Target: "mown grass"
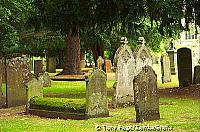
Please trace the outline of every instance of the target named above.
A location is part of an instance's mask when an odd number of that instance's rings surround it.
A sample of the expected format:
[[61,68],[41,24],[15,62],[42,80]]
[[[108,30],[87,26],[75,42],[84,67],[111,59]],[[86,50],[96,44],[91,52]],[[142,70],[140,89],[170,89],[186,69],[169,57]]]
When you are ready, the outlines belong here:
[[[160,98],[160,113],[161,119],[156,121],[146,121],[142,123],[135,123],[135,113],[134,106],[125,108],[109,109],[110,117],[104,118],[94,118],[87,120],[72,120],[54,119],[42,118],[35,116],[26,115],[22,114],[23,115],[7,116],[0,116],[0,132],[31,132],[35,131],[40,132],[47,132],[45,131],[54,132],[58,132],[62,131],[71,132],[79,132],[83,131],[88,132],[94,132],[97,125],[104,126],[104,125],[109,126],[134,126],[138,125],[142,126],[147,125],[151,126],[158,125],[168,125],[173,127],[175,132],[181,132],[196,131],[196,132],[200,131],[200,103],[198,100],[184,99],[164,98]],[[45,96],[50,97],[60,97],[71,98],[84,99],[85,97],[86,86],[84,81],[72,81],[60,82],[52,81],[52,87],[47,87],[43,89]],[[108,95],[110,100],[112,96],[113,90],[112,88],[114,81],[107,81]],[[160,85],[158,81],[158,86]]]
[[110,113],[110,117],[104,118],[94,118],[87,120],[74,120],[52,119],[42,118],[35,116],[26,115],[8,116],[0,117],[0,131],[3,132],[15,132],[15,131],[19,132],[23,131],[28,132],[36,131],[43,132],[47,131],[52,132],[58,132],[62,131],[71,132],[79,132],[83,131],[88,132],[94,132],[97,125],[104,126],[104,125],[111,126],[134,126],[138,125],[142,126],[147,125],[151,126],[158,125],[166,125],[171,126],[175,129],[173,131],[177,132],[200,131],[199,114],[199,102],[196,100],[182,99],[164,98],[160,98],[160,113],[161,119],[156,121],[146,121],[142,123],[135,123],[135,114],[134,107],[123,108],[113,109],[109,109]]

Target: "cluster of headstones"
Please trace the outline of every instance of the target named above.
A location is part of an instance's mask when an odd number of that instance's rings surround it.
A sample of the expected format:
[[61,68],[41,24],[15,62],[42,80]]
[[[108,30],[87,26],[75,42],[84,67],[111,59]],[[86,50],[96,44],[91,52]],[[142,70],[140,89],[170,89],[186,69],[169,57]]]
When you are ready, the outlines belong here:
[[26,55],[18,54],[14,54],[4,57],[0,56],[0,93],[2,93],[2,84],[5,83],[6,85],[6,98],[4,101],[2,98],[2,94],[0,94],[0,100],[1,98],[0,104],[0,108],[4,106],[9,107],[17,106],[21,105],[25,105],[27,102],[28,98],[30,98],[33,96],[42,96],[42,91],[41,93],[42,87],[42,82],[33,76],[30,71],[28,61],[29,63],[29,57]]
[[153,120],[158,119],[160,118],[159,109],[159,102],[157,90],[157,76],[152,68],[152,62],[151,55],[148,49],[145,45],[145,41],[143,37],[138,38],[139,45],[140,46],[133,51],[132,51],[128,44],[127,38],[123,37],[121,39],[121,45],[118,49],[115,54],[114,63],[115,68],[116,66],[116,82],[114,85],[115,92],[114,95],[113,102],[115,106],[122,106],[131,104],[135,104],[136,116],[136,122],[140,122],[144,120]]

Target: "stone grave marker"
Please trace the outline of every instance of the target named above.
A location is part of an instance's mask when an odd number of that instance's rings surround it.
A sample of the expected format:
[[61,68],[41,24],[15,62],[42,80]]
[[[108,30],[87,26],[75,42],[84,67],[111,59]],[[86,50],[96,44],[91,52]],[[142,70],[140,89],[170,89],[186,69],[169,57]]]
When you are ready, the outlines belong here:
[[104,66],[104,60],[100,55],[97,60],[97,69],[103,70]]
[[110,73],[112,68],[112,65],[111,60],[107,59],[105,61],[105,67],[106,73]]
[[143,67],[139,74],[136,76],[133,82],[134,95],[136,116],[136,122],[141,122],[145,120],[156,120],[160,119],[159,106],[159,97],[157,89],[157,78],[155,73],[151,66],[146,66],[144,67]]
[[198,65],[194,67],[194,79],[193,80],[194,84],[200,84],[200,66]]
[[121,45],[118,49],[115,54],[114,61],[116,68],[116,83],[114,86],[114,99],[113,97],[116,106],[124,106],[135,103],[134,102],[134,97],[133,86],[132,82],[135,74],[135,61],[131,48],[126,44],[128,43],[126,38],[122,37]]
[[138,75],[142,69],[142,67],[147,66],[147,65],[152,67],[153,63],[152,61],[152,57],[148,49],[145,45],[145,41],[143,37],[139,37],[138,41],[140,45],[139,46],[135,51],[134,49],[134,54],[136,65],[136,74],[134,75]]
[[57,62],[56,61],[56,57],[48,57],[47,60],[47,71],[50,73],[56,73],[56,66]]
[[32,78],[27,84],[27,88],[28,86],[27,91],[28,89],[27,93],[27,97],[28,101],[32,98],[36,96],[39,97],[43,97],[43,91],[42,90],[43,86],[42,81],[39,80],[35,78]]
[[167,51],[170,61],[170,66],[171,74],[174,75],[176,74],[175,69],[175,59],[174,59],[176,52],[175,50],[170,49],[168,50]]
[[39,73],[43,73],[43,61],[41,60],[34,60],[34,73],[38,78],[39,74]]
[[167,53],[163,54],[162,53],[161,60],[161,69],[162,73],[161,71],[162,75],[162,83],[172,82],[171,81],[171,77],[170,62],[169,57]]
[[106,73],[105,75],[104,71],[98,69],[96,70],[89,74],[91,75],[86,76],[86,112],[89,117],[104,117],[109,116],[108,106],[107,99],[106,79]]
[[11,107],[16,106],[23,105],[27,103],[27,85],[26,85],[30,79],[31,72],[30,72],[28,63],[28,59],[26,55],[16,54],[11,55],[6,57],[6,65],[7,85],[7,97],[6,95],[7,101],[7,107]]
[[178,48],[177,55],[178,73],[179,85],[181,87],[190,86],[188,85],[192,84],[192,61],[191,50],[188,48],[180,48],[179,50]]
[[40,73],[39,76],[39,81],[40,79],[43,85],[43,87],[51,87],[51,80],[49,75],[48,72],[43,72],[45,73]]
[[85,60],[81,60],[80,64],[80,68],[85,68],[86,64],[86,61]]

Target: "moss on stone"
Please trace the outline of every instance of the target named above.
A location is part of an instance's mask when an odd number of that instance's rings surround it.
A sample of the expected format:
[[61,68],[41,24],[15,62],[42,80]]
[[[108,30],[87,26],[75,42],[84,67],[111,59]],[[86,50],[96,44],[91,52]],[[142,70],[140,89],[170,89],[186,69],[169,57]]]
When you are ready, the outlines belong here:
[[84,99],[74,99],[58,98],[47,98],[35,97],[30,100],[30,108],[33,109],[47,110],[51,111],[55,111],[71,113],[85,113],[86,109],[86,104]]

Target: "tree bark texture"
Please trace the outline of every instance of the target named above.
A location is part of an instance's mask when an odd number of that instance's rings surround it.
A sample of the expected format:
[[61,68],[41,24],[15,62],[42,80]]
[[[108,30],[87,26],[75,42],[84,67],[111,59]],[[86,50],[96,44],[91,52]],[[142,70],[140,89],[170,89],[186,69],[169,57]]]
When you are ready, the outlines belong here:
[[66,41],[66,63],[62,74],[67,75],[77,75],[81,74],[80,65],[80,39],[79,32],[75,34],[69,33],[67,34]]

